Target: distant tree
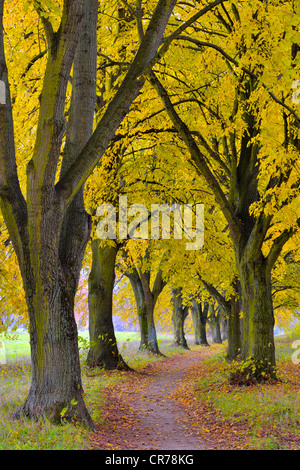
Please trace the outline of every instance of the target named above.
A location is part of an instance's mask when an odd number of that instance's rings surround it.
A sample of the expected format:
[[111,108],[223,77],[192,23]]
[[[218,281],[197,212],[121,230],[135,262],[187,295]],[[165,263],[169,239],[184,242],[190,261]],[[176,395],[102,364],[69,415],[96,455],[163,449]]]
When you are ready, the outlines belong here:
[[185,348],[189,350],[185,335],[184,326],[185,320],[189,313],[189,307],[184,305],[183,306],[182,293],[182,288],[173,288],[172,293],[173,313],[172,318],[174,330],[174,339],[176,344]]

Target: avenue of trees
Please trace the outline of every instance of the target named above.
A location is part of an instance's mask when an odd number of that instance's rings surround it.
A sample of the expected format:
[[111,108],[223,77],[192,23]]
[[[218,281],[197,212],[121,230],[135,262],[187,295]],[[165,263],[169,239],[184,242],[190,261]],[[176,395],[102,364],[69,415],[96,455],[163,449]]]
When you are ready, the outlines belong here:
[[[0,0],[0,79],[4,87],[0,108],[1,304],[1,331],[13,324],[27,324],[30,333],[32,380],[28,396],[15,416],[37,417],[46,414],[53,423],[60,423],[63,409],[66,420],[78,419],[94,427],[84,402],[75,314],[76,295],[83,276],[88,288],[88,300],[85,307],[90,336],[87,366],[126,370],[128,366],[118,350],[113,323],[113,297],[115,283],[126,279],[132,290],[140,332],[140,350],[160,355],[155,322],[155,313],[160,299],[165,298],[171,312],[175,343],[188,349],[183,326],[189,314],[193,320],[196,344],[209,345],[206,334],[209,323],[214,342],[221,342],[226,331],[228,361],[239,358],[244,363],[243,372],[258,381],[276,377],[274,330],[275,320],[292,321],[299,305],[300,147],[300,101],[297,97],[297,82],[300,78],[300,6],[295,0],[216,0],[211,2],[170,0],[127,1],[77,0]],[[175,221],[171,223],[170,237],[149,237],[151,222],[142,217],[142,206],[149,208],[154,204],[171,207],[204,205],[204,246],[198,250],[186,250],[186,238],[175,237]],[[119,196],[127,196],[128,208],[134,204],[137,213],[128,211],[129,232],[122,236],[118,225],[115,236],[105,240],[97,238],[98,208],[102,203],[115,206],[117,222],[121,211]]]

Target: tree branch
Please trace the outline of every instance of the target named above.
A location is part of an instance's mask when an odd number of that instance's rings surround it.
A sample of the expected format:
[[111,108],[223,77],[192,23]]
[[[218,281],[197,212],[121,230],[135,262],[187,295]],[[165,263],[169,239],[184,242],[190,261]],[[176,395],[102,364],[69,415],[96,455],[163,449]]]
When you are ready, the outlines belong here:
[[[290,228],[292,229],[287,229],[282,232],[273,242],[272,246],[266,258],[267,266],[269,271],[271,271],[277,260],[281,252],[283,247],[295,232],[295,228]],[[300,226],[300,219],[298,219],[297,222],[298,226]]]
[[117,129],[128,112],[131,105],[134,100],[138,95],[145,81],[144,73],[151,62],[156,56],[157,51],[163,40],[163,34],[171,14],[176,4],[176,0],[159,0],[156,8],[136,55],[126,76],[106,110],[93,134],[73,164],[62,178],[61,177],[56,186],[56,190],[67,203],[70,203],[77,191],[86,180],[104,154]]
[[40,0],[34,0],[33,4],[35,9],[39,16],[42,22],[44,30],[46,35],[48,46],[50,49],[52,46],[54,37],[54,33],[52,25],[49,19],[47,18],[46,13],[47,13],[42,6]]
[[[228,0],[216,0],[209,4],[199,11],[188,20],[184,23],[172,33],[169,37],[164,40],[164,43],[156,57],[155,60],[158,61],[163,57],[168,50],[172,42],[184,31],[194,23],[208,12],[217,6],[227,1]],[[154,63],[149,64],[149,69],[153,67]]]
[[37,55],[31,59],[25,70],[21,76],[21,78],[24,78],[32,66],[33,66],[35,62],[42,58],[47,52],[47,50],[44,50]]
[[7,228],[22,269],[24,266],[24,258],[23,247],[28,240],[27,235],[27,206],[20,187],[17,171],[15,152],[15,147],[14,130],[11,100],[4,46],[3,33],[3,12],[4,0],[0,0],[0,79],[4,86],[2,100],[2,104],[0,104],[0,205]]
[[209,186],[213,192],[228,223],[231,229],[231,233],[235,240],[239,239],[241,233],[239,224],[233,211],[222,189],[214,175],[208,166],[202,153],[196,143],[190,131],[186,125],[181,119],[177,113],[169,97],[167,92],[154,73],[155,72],[149,72],[149,79],[154,88],[155,88],[163,103],[174,126],[189,150],[192,159],[199,173],[204,176]]
[[82,6],[82,0],[64,0],[64,6],[58,35],[56,32],[55,45],[51,43],[43,84],[38,125],[35,146],[32,159],[29,163],[28,168],[28,174],[33,175],[36,183],[39,187],[53,185],[56,177],[57,168],[65,126],[65,118],[64,113],[65,101],[70,72],[73,62],[78,41],[81,23],[83,17]]
[[215,299],[221,307],[222,308],[226,311],[228,312],[230,309],[230,301],[226,301],[225,297],[211,284],[202,279],[201,275],[198,272],[198,276],[203,285],[206,289]]

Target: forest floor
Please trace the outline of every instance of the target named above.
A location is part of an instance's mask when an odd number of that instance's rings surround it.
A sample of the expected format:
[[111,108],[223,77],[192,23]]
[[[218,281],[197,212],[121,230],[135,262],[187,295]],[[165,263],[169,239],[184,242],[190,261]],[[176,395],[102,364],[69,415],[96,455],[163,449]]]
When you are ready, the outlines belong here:
[[241,421],[236,424],[222,420],[210,406],[197,398],[196,384],[199,380],[199,370],[203,361],[216,353],[212,348],[201,348],[201,350],[191,351],[148,364],[144,369],[138,372],[128,372],[124,373],[123,381],[106,390],[106,403],[102,412],[103,421],[92,435],[90,448],[97,450],[105,449],[116,450],[213,450],[246,449],[248,440],[248,426]]

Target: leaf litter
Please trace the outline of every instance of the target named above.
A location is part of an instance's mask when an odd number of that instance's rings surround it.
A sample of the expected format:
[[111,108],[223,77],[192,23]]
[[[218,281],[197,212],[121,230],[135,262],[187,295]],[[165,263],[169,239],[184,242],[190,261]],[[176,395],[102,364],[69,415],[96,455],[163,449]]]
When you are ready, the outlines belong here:
[[247,424],[241,421],[234,424],[229,421],[225,421],[208,405],[200,401],[196,394],[195,386],[199,378],[199,371],[203,361],[215,352],[207,348],[202,348],[151,363],[140,372],[126,371],[124,380],[106,389],[106,404],[103,410],[101,424],[96,425],[96,431],[91,435],[90,449],[135,450],[223,450],[247,448]]

